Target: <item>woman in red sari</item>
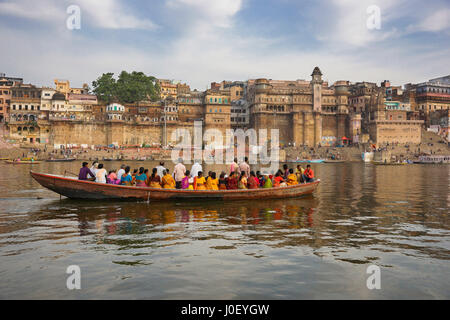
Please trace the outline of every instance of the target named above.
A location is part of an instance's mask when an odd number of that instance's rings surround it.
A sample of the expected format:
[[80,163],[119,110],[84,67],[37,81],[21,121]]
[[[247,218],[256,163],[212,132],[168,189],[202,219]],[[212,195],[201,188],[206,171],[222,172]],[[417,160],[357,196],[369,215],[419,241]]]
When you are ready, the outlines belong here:
[[227,189],[230,190],[238,189],[238,180],[237,180],[235,172],[231,172],[230,174],[230,178],[229,176],[227,184]]
[[281,171],[279,170],[276,174],[274,178],[273,179],[273,187],[280,187],[281,183],[285,182],[284,181],[284,179],[283,179]]
[[254,171],[251,171],[250,173],[250,177],[248,179],[248,189],[257,189],[259,186],[259,181],[256,176]]

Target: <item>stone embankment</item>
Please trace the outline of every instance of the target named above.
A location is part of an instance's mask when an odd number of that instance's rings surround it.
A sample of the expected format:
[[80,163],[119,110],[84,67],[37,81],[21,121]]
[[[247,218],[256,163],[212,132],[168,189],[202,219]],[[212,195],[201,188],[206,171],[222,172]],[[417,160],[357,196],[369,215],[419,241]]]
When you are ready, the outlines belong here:
[[[135,160],[141,159],[152,160],[167,160],[171,159],[171,150],[164,150],[160,148],[143,148],[103,149],[92,150],[90,149],[54,150],[49,147],[38,145],[22,145],[9,143],[7,137],[7,133],[3,125],[0,125],[0,158],[34,157],[38,159],[61,158],[65,156],[69,157],[73,157],[80,160],[95,160],[112,159]],[[301,147],[287,147],[280,151],[280,155],[284,155],[281,160],[320,159],[338,159],[348,161],[361,161],[361,154],[365,151],[370,151],[372,146],[368,144],[343,147],[317,147],[313,148],[300,146]],[[450,148],[444,140],[435,133],[422,131],[422,143],[414,145],[396,144],[377,146],[384,153],[393,159],[407,159],[414,160],[421,154],[450,155]]]

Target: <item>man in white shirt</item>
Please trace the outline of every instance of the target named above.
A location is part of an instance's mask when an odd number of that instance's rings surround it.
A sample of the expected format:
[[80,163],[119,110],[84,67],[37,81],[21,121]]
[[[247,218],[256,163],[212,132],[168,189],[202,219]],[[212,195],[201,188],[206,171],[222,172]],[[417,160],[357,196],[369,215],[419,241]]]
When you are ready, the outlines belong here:
[[124,171],[125,166],[123,163],[117,173],[117,178],[120,180],[123,174],[125,174],[125,169]]
[[156,167],[158,176],[162,178],[164,174],[163,173],[164,169],[165,171],[166,169],[164,166],[164,162],[160,162],[159,166]]
[[173,175],[176,183],[176,187],[177,189],[181,189],[181,182],[185,175],[186,169],[182,162],[182,158],[178,159],[178,163],[174,168],[174,170]]
[[107,173],[106,169],[103,168],[103,164],[99,164],[98,167],[96,174],[96,182],[101,183],[106,183],[106,177]]
[[200,165],[198,160],[195,160],[195,161],[191,169],[191,177],[196,177],[198,176],[198,172],[203,171],[202,166]]
[[98,162],[96,161],[94,161],[90,169],[93,174],[96,175],[96,174],[98,170]]

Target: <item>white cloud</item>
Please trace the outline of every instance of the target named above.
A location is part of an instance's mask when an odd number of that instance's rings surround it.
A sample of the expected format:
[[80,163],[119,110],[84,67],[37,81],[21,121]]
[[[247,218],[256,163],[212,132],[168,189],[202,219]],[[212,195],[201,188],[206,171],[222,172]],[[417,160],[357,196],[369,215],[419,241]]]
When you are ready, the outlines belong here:
[[[321,22],[324,26],[316,37],[323,42],[330,42],[338,46],[352,46],[359,47],[368,45],[369,43],[382,41],[394,37],[399,36],[399,31],[394,28],[388,28],[387,23],[396,17],[397,8],[404,3],[404,0],[330,0],[328,9],[332,11],[331,15],[327,16],[327,20]],[[381,29],[369,29],[366,22],[371,18],[374,13],[366,10],[371,6],[376,6],[380,9],[381,17]]]
[[127,8],[122,5],[118,0],[78,0],[77,2],[82,10],[82,14],[87,13],[90,19],[93,24],[103,28],[116,29],[155,29],[156,25],[149,19],[141,19],[127,12]]
[[427,16],[419,23],[408,27],[408,31],[413,32],[423,31],[430,32],[437,32],[446,30],[450,29],[450,9],[444,9],[442,10],[438,10]]
[[167,7],[171,9],[181,10],[184,15],[188,15],[195,18],[195,25],[200,25],[204,26],[228,28],[232,26],[232,20],[234,15],[239,12],[242,7],[242,0],[166,0]]
[[65,16],[65,6],[56,6],[54,1],[50,1],[18,0],[20,1],[8,2],[0,2],[0,15],[6,15],[23,18],[42,21],[54,21],[56,17],[60,16],[61,17]]
[[27,0],[16,0],[13,2],[4,2],[0,3],[0,14],[40,21],[51,23],[59,23],[68,17],[66,10],[69,5],[75,4],[80,6],[81,12],[82,26],[86,18],[90,24],[101,28],[112,29],[142,29],[151,30],[157,27],[151,20],[139,18],[129,12],[128,8],[122,4],[119,0],[79,0],[74,2],[67,0],[43,0],[39,1]]

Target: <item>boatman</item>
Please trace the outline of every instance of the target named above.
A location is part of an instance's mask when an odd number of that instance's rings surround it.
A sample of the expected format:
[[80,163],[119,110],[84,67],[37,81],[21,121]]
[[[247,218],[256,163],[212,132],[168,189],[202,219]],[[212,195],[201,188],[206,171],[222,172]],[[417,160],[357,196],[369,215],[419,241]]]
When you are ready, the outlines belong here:
[[[82,164],[82,168],[80,169],[78,179],[81,180],[95,180],[95,176],[92,172],[87,166],[88,164],[87,162],[83,162]],[[92,176],[90,177],[92,178],[88,179],[88,175]]]

